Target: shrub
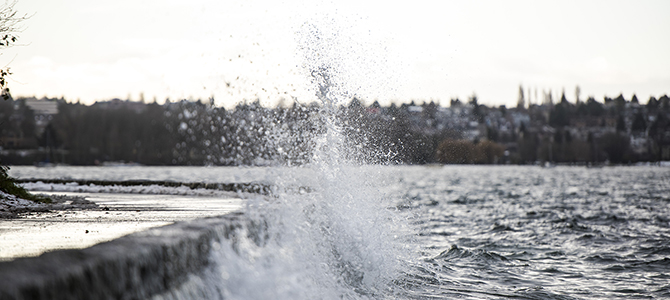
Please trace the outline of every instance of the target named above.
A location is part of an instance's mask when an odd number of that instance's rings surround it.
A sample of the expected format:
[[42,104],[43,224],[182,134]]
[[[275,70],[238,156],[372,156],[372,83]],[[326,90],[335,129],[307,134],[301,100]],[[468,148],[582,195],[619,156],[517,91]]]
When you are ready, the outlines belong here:
[[9,194],[16,196],[23,199],[39,202],[47,203],[51,202],[50,199],[32,194],[27,191],[22,187],[16,184],[14,179],[7,174],[9,167],[0,164],[0,191]]

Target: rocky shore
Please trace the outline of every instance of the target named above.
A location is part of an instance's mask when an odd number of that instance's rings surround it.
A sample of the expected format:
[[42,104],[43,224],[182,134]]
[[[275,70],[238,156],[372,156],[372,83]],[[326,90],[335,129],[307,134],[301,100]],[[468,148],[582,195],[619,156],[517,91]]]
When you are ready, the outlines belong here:
[[0,191],[0,219],[18,218],[20,213],[39,212],[45,212],[61,210],[72,210],[93,209],[97,209],[98,205],[82,197],[61,195],[43,195],[51,200],[50,203],[42,203],[24,199]]

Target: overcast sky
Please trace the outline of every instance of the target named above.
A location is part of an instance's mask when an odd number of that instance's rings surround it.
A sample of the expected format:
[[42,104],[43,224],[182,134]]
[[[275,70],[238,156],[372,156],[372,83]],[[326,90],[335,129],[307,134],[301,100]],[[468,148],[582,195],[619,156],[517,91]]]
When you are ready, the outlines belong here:
[[[237,100],[258,98],[265,103],[275,103],[281,98],[308,101],[315,98],[305,67],[324,57],[332,64],[344,95],[357,95],[369,101],[379,99],[381,103],[434,100],[446,105],[455,96],[464,101],[475,92],[481,103],[516,105],[520,83],[531,90],[531,102],[542,101],[542,91],[552,91],[556,98],[563,88],[569,101],[575,101],[575,86],[580,85],[582,98],[624,95],[629,100],[634,92],[644,104],[650,95],[658,97],[670,91],[670,1],[417,1],[386,3],[392,1],[295,1],[59,0],[19,0],[15,7],[18,12],[31,17],[23,23],[18,46],[5,50],[0,59],[1,65],[10,65],[14,74],[9,84],[14,96],[60,97],[85,103],[115,98],[139,100],[142,93],[146,101],[188,98],[215,98],[219,105],[232,106]],[[315,30],[324,37],[316,43]]]

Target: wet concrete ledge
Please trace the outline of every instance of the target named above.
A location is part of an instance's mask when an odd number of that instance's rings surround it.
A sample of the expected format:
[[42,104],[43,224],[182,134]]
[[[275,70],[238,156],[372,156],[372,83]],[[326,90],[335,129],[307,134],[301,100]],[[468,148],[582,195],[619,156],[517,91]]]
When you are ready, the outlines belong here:
[[38,257],[22,258],[7,262],[0,262],[0,299],[146,299],[176,289],[187,280],[189,274],[198,274],[209,264],[212,241],[222,238],[228,239],[237,229],[242,227],[245,219],[243,213],[231,213],[222,216],[177,223],[132,234],[84,249],[70,250],[61,250],[45,253]]

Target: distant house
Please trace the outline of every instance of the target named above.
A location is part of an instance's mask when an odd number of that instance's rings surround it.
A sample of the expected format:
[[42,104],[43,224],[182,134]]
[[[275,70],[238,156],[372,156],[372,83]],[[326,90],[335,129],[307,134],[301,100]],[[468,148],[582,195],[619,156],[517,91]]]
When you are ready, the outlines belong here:
[[104,109],[114,110],[119,109],[125,109],[130,110],[138,114],[144,112],[146,109],[146,104],[142,102],[131,101],[118,99],[119,98],[115,98],[109,101],[95,102],[92,107],[98,107]]
[[25,105],[31,110],[32,110],[35,117],[36,133],[39,137],[42,133],[51,120],[53,115],[58,114],[58,101],[49,99],[43,99],[29,98],[25,100]]
[[25,104],[33,111],[34,115],[53,115],[58,114],[58,103],[53,100],[39,100],[34,98],[26,99]]

